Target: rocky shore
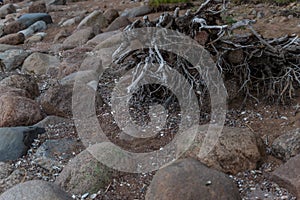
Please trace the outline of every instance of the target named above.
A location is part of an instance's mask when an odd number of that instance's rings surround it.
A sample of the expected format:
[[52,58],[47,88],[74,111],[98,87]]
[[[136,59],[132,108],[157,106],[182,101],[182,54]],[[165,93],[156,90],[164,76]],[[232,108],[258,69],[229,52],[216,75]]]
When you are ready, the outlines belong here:
[[[0,135],[0,200],[23,199],[102,199],[113,200],[120,199],[173,200],[192,199],[295,200],[300,198],[300,89],[295,87],[296,95],[288,105],[280,106],[250,100],[248,104],[241,109],[242,97],[236,96],[229,102],[224,128],[213,150],[205,157],[199,157],[198,153],[203,141],[203,133],[199,131],[190,148],[175,162],[161,169],[145,173],[133,173],[118,171],[99,162],[89,150],[96,143],[103,140],[97,133],[82,135],[82,131],[91,128],[80,126],[73,109],[81,106],[75,101],[91,101],[95,107],[95,117],[109,140],[125,149],[138,153],[159,150],[174,138],[174,126],[162,132],[152,140],[138,139],[122,134],[117,125],[110,107],[112,93],[119,74],[125,68],[111,67],[103,57],[112,54],[115,49],[109,48],[117,42],[124,28],[146,15],[152,20],[160,16],[162,11],[147,5],[147,1],[115,0],[94,1],[90,0],[41,0],[35,1],[5,0],[0,9]],[[227,20],[256,19],[257,23],[253,27],[262,34],[272,38],[292,34],[300,36],[300,4],[296,2],[283,6],[250,3],[241,5],[231,3],[225,13]],[[195,10],[201,5],[202,1],[194,1],[192,5],[183,3],[169,6],[180,8],[179,15],[184,15],[187,9]],[[232,84],[227,89],[230,96],[238,90]],[[207,124],[210,116],[204,109],[203,124]],[[90,92],[95,95],[92,100],[84,96]],[[138,112],[148,112],[133,109],[132,114],[144,115]],[[104,75],[99,82],[94,72]],[[76,95],[76,87],[86,92]],[[175,9],[171,8],[167,12],[173,14]],[[83,121],[92,119],[88,116]],[[154,165],[155,161],[148,161]]]

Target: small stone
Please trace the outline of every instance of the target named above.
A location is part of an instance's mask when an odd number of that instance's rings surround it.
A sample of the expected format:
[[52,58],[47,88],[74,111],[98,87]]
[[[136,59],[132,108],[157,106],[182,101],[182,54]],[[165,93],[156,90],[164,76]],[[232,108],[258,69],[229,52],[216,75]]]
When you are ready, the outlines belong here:
[[288,17],[284,17],[286,16],[282,17],[279,21],[281,23],[289,21]]
[[260,19],[264,18],[265,14],[263,13],[265,12],[259,11],[256,16],[257,16],[258,19]]

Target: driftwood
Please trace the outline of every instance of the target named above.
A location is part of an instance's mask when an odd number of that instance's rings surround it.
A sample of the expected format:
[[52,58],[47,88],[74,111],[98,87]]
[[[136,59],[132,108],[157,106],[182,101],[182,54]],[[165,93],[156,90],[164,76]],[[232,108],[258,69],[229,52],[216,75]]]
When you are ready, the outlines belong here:
[[[160,27],[175,30],[185,34],[196,40],[198,35],[202,35],[201,43],[213,56],[218,67],[222,73],[225,80],[230,79],[236,81],[240,88],[239,93],[245,95],[245,101],[249,96],[258,101],[264,98],[284,102],[284,100],[293,98],[295,94],[295,89],[299,87],[300,83],[300,39],[297,35],[292,35],[276,38],[266,39],[262,36],[253,28],[254,20],[245,19],[230,25],[226,24],[220,24],[222,21],[221,14],[226,8],[226,2],[220,3],[216,3],[211,0],[206,0],[194,13],[189,10],[182,16],[179,16],[179,8],[175,9],[174,13],[163,13],[157,20],[151,21],[145,15],[142,20],[137,20],[127,27],[124,31],[144,27]],[[158,51],[154,51],[159,60],[171,62],[176,69],[184,72],[196,85],[199,89],[201,83],[198,76],[192,73],[191,67],[181,58],[177,58],[175,62],[168,61],[169,53]],[[233,33],[238,29],[247,29],[248,33],[240,35]],[[118,63],[122,63],[131,53],[128,53],[118,60]],[[137,51],[139,52],[130,52],[136,55],[148,52]],[[134,62],[141,62],[140,58],[139,60],[132,61],[136,65]]]

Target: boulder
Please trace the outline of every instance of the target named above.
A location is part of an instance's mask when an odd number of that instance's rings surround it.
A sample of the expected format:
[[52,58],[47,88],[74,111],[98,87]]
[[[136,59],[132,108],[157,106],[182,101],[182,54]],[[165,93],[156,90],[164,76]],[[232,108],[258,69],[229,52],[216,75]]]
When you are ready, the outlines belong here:
[[53,42],[53,43],[57,43],[62,41],[62,40],[71,35],[71,33],[70,33],[66,30],[65,29],[61,29],[55,36]]
[[74,17],[65,21],[61,24],[61,27],[66,27],[74,25],[77,23],[79,23],[81,20],[82,22],[83,16],[81,15]]
[[113,9],[107,9],[103,14],[103,15],[106,19],[108,24],[109,24],[114,21],[118,16],[119,18],[119,14],[117,10]]
[[132,18],[146,15],[152,12],[153,11],[153,7],[146,5],[144,5],[142,6],[129,9],[124,10],[120,16],[125,17]]
[[117,18],[105,29],[105,32],[108,32],[117,30],[121,28],[123,28],[132,23],[127,19],[129,18],[122,16],[121,16]]
[[8,50],[17,49],[22,49],[22,47],[14,45],[0,44],[0,52],[3,52]]
[[83,27],[95,26],[101,29],[107,27],[108,23],[107,19],[106,19],[101,11],[97,10],[95,10],[82,20],[77,27],[77,29],[81,29]]
[[24,62],[22,66],[22,71],[26,72],[35,73],[33,74],[40,75],[47,74],[48,70],[52,68],[58,68],[60,61],[56,56],[53,56],[46,54],[36,52],[27,57]]
[[89,40],[95,36],[93,29],[94,28],[89,27],[87,28],[81,29],[77,31],[76,31],[70,36],[65,39],[63,43],[63,49],[71,49],[81,45],[83,45]]
[[17,12],[16,11],[16,9],[14,5],[9,3],[7,4],[6,4],[0,7],[0,18],[5,18],[6,16],[7,15],[13,13]]
[[171,200],[194,200],[198,199],[205,200],[212,200],[210,199],[219,200],[240,200],[241,198],[239,194],[239,191],[235,183],[225,174],[216,170],[209,168],[203,164],[193,159],[182,159],[184,160],[179,160],[157,171],[147,191],[145,200]]
[[290,159],[284,164],[273,171],[270,175],[271,180],[275,182],[280,186],[286,188],[289,192],[293,193],[296,197],[298,200],[300,197],[300,154],[298,154],[298,155]]
[[45,13],[27,13],[29,14],[24,14],[20,16],[17,20],[22,26],[26,28],[38,21],[43,21],[47,24],[49,24],[53,23],[52,18],[49,14]]
[[21,33],[14,33],[12,34],[11,34],[4,36],[0,38],[0,44],[4,44],[13,45],[23,44],[25,40],[25,36]]
[[45,13],[47,12],[47,8],[45,2],[41,1],[38,1],[34,2],[29,6],[28,11],[30,13]]
[[22,30],[23,29],[27,27],[21,23],[17,21],[13,21],[6,25],[4,25],[3,29],[3,33],[4,35],[8,35],[14,33],[16,33]]
[[41,95],[40,100],[43,111],[48,115],[54,115],[62,117],[71,117],[72,115],[72,102],[73,86],[72,84],[68,84],[66,85],[57,85],[50,88],[43,94]]
[[5,65],[6,71],[11,71],[16,69],[20,67],[23,63],[26,58],[29,54],[30,53],[22,49],[10,49],[5,51],[1,53],[0,54],[0,59],[1,59],[3,64]]
[[91,193],[95,193],[101,188],[105,188],[112,180],[112,171],[106,166],[101,163],[95,158],[86,150],[79,154],[67,164],[63,170],[57,178],[55,182],[57,184],[67,191],[74,194],[83,194],[87,192]]
[[26,91],[22,89],[10,87],[11,86],[0,85],[0,96],[5,95],[3,94],[7,94],[15,96],[21,96],[29,98],[31,98],[31,95]]
[[72,200],[72,197],[56,185],[55,184],[44,181],[38,180],[31,180],[33,181],[28,181],[17,185],[3,193],[0,197],[0,200],[14,200],[18,199],[35,200]]
[[31,99],[37,98],[36,97],[40,94],[37,82],[36,82],[35,78],[29,75],[15,74],[16,75],[12,75],[0,81],[0,85],[5,86],[9,86],[14,88],[18,88],[24,90],[29,94]]
[[236,174],[243,171],[247,170],[256,169],[265,157],[265,147],[262,139],[248,129],[227,127],[224,127],[223,130],[214,147],[206,156],[200,158],[198,155],[206,133],[206,131],[201,130],[195,139],[193,143],[188,151],[184,153],[184,156],[192,157],[197,159],[208,166],[216,169],[221,171],[225,173]]
[[93,38],[87,42],[87,45],[93,47],[94,47],[100,43],[104,41],[114,35],[118,33],[120,33],[120,31],[118,30],[114,31],[101,33],[97,35]]
[[273,141],[272,146],[272,154],[276,157],[285,161],[298,154],[300,154],[300,128],[296,128],[298,129],[292,130],[280,136]]
[[18,159],[19,158],[26,154],[32,143],[38,136],[38,134],[41,134],[45,132],[45,130],[46,129],[33,126],[31,127],[14,127],[0,128],[0,161],[5,161]]
[[36,123],[42,119],[42,114],[39,106],[36,102],[31,99],[25,97],[9,95],[10,94],[0,95],[0,108],[1,112],[0,115],[0,127],[18,126],[22,126],[31,125]]

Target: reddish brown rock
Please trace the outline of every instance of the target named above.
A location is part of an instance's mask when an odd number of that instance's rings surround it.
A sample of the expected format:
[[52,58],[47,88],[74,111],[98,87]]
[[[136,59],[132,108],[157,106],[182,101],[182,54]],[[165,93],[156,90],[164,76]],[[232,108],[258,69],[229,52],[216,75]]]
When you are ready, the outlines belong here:
[[36,123],[42,119],[42,116],[41,111],[38,104],[33,100],[25,97],[10,95],[5,94],[5,95],[0,96],[0,111],[1,109],[0,118],[0,127],[22,126],[32,125]]
[[68,117],[72,116],[72,99],[73,85],[69,84],[70,85],[60,85],[54,86],[48,89],[41,97],[40,101],[43,109],[46,114],[50,115],[54,115],[64,117]]
[[103,15],[107,20],[108,24],[109,24],[114,21],[118,16],[119,18],[119,14],[117,10],[113,9],[107,9],[103,14]]
[[47,12],[47,8],[45,2],[41,1],[38,1],[34,2],[29,6],[28,11],[30,13],[45,13]]
[[21,23],[17,21],[14,21],[4,26],[3,30],[3,34],[6,35],[13,34],[11,33],[16,33],[26,28],[26,27],[21,24]]
[[25,91],[26,90],[11,87],[3,85],[0,85],[0,96],[7,94],[14,96],[21,96],[29,98],[32,96]]
[[38,86],[36,81],[35,78],[29,75],[15,74],[16,75],[12,75],[0,81],[0,85],[3,86],[7,86],[24,90],[31,96],[28,97],[33,99],[36,98],[40,94]]
[[0,44],[5,44],[14,45],[23,44],[25,40],[25,38],[23,34],[21,33],[16,33],[8,35],[7,35],[3,37],[0,38]]
[[203,125],[203,130],[200,131],[195,140],[188,151],[184,155],[188,157],[192,157],[197,159],[208,166],[223,172],[231,174],[236,174],[243,171],[252,169],[256,169],[265,157],[265,147],[262,139],[248,129],[227,127],[224,127],[222,132],[220,136],[216,139],[216,143],[210,145],[214,145],[214,148],[206,155],[202,157],[199,157],[199,153],[203,143],[206,133],[207,128]]
[[275,182],[280,186],[286,188],[289,192],[293,193],[296,197],[298,200],[300,197],[300,154],[298,154],[298,155],[290,159],[284,164],[271,173],[271,179]]
[[123,17],[121,16],[117,18],[107,27],[107,30],[106,28],[105,32],[114,31],[119,29],[125,27],[131,23],[129,19],[127,17]]
[[64,40],[63,45],[63,49],[69,49],[74,48],[78,46],[83,45],[89,40],[95,36],[94,31],[92,27],[88,27],[88,28],[81,29],[77,31],[76,31],[71,35]]
[[155,175],[150,185],[146,194],[146,200],[189,200],[199,200],[197,199],[210,200],[212,199],[217,200],[240,200],[241,198],[237,187],[233,181],[229,179],[226,174],[209,168],[203,164],[195,160],[191,159],[182,159],[184,160],[179,160],[170,165],[159,170]]

